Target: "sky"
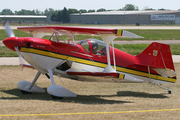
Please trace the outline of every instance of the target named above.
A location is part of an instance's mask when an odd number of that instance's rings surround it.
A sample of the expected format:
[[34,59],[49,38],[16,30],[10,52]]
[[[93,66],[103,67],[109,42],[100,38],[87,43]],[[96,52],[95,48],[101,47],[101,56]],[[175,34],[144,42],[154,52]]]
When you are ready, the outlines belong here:
[[45,9],[52,8],[55,10],[62,10],[65,6],[68,10],[68,8],[73,8],[78,10],[83,9],[89,10],[92,9],[97,10],[101,8],[103,8],[109,10],[109,9],[116,10],[123,8],[126,4],[132,4],[138,7],[140,11],[141,10],[142,10],[146,7],[155,9],[159,9],[163,8],[165,9],[176,10],[180,9],[180,0],[122,0],[124,1],[120,0],[0,0],[0,11],[2,11],[4,9],[9,9],[13,11],[18,11],[22,9],[31,10],[35,10],[37,9],[41,11],[44,11]]

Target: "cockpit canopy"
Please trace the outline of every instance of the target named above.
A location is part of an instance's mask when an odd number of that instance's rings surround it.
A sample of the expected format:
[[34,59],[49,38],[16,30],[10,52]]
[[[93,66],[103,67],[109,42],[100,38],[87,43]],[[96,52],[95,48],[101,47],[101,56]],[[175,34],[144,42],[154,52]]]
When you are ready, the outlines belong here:
[[87,39],[83,40],[76,43],[79,44],[85,49],[87,53],[97,55],[106,56],[106,46],[104,42],[96,39]]

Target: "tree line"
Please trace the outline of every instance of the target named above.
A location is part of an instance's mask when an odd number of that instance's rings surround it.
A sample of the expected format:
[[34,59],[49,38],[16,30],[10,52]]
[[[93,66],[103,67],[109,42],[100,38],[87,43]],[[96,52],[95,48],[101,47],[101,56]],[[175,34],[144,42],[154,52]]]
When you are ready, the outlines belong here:
[[[0,13],[0,15],[40,15],[51,16],[51,20],[55,22],[58,22],[69,23],[70,19],[70,14],[79,13],[83,13],[96,12],[111,11],[115,11],[115,10],[109,10],[102,8],[101,8],[97,10],[91,9],[92,10],[80,9],[81,10],[74,9],[70,9],[72,8],[67,9],[65,6],[63,10],[55,10],[51,8],[47,9],[43,11],[37,10],[39,9],[33,10],[26,10],[24,9],[17,11],[14,12],[9,9],[3,9]],[[116,10],[116,11],[139,11],[139,8],[136,6],[132,4],[126,4],[123,8]],[[146,7],[145,8],[144,10],[156,10],[151,8]],[[160,10],[167,10],[162,8],[163,9],[157,9]]]

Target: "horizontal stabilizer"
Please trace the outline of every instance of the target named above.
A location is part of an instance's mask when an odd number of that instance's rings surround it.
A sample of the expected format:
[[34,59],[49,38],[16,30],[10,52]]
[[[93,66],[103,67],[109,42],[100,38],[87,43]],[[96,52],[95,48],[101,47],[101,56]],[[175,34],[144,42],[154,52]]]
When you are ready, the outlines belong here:
[[155,71],[162,76],[167,79],[168,77],[172,77],[170,78],[177,76],[176,72],[174,70],[170,69],[164,69],[158,68],[154,68]]

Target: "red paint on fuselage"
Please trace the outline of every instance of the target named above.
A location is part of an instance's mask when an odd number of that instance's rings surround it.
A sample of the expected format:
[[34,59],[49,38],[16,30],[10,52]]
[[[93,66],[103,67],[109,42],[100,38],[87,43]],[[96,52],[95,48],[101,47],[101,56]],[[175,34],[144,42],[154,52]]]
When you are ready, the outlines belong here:
[[[4,40],[3,43],[10,49],[15,51],[14,47],[18,46],[20,48],[23,46],[47,51],[56,53],[63,54],[68,56],[72,56],[80,58],[89,60],[89,56],[88,55],[90,55],[91,60],[93,60],[99,62],[108,64],[107,63],[107,57],[105,56],[95,55],[91,53],[89,54],[84,50],[81,45],[77,44],[70,44],[59,42],[52,41],[38,38],[28,37],[21,38],[17,37],[12,37]],[[144,64],[148,63],[147,65],[149,64],[148,62],[151,57],[148,57],[144,55],[144,58],[143,55],[135,56],[129,54],[115,48],[114,47],[116,65],[120,67],[137,70],[141,71],[148,72],[148,70],[147,66],[144,66]],[[111,46],[110,49],[110,57],[112,66],[114,64],[113,57],[113,51]],[[168,65],[169,68],[174,70],[174,66],[172,66],[172,63],[169,64],[171,65]],[[151,70],[151,73],[158,74],[153,70]],[[160,65],[158,60],[156,64]],[[76,54],[78,53],[83,53],[81,54]],[[143,65],[141,65],[142,62]],[[146,57],[148,58],[147,60]],[[87,55],[85,55],[86,53]],[[169,61],[171,62],[173,61]]]

